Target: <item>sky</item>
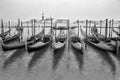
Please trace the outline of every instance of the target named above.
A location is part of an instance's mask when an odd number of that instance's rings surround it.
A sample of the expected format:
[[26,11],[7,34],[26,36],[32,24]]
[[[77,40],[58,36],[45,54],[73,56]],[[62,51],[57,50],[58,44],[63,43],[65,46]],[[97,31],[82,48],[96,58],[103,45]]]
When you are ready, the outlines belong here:
[[105,18],[112,19],[120,19],[120,0],[0,0],[0,19],[9,20],[17,20],[19,18],[23,20],[28,20],[32,18],[41,19],[42,12],[44,12],[44,14],[46,17],[50,17],[50,16],[56,19],[61,18],[75,20],[79,19],[83,20],[88,19],[95,19],[93,20],[99,19],[97,20],[103,19],[107,19]]

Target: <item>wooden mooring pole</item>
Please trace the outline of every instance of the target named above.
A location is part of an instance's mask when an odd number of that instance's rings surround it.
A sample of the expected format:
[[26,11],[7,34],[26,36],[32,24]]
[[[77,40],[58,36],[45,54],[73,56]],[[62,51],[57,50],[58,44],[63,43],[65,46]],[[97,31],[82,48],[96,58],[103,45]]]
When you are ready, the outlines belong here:
[[110,32],[111,30],[110,34],[110,37],[112,37],[112,30],[113,28],[112,23],[112,19],[110,23],[111,28]]
[[[53,25],[53,18],[49,19],[51,20],[51,32],[52,34],[53,35],[53,27],[52,29]],[[54,37],[52,36],[52,38]]]
[[111,20],[109,20],[109,39],[111,36]]
[[27,31],[28,29],[28,34],[27,39],[29,36],[29,23],[27,23],[28,28]]
[[[2,18],[1,23],[1,34],[5,33],[4,32],[4,23]],[[2,38],[4,38],[4,35],[2,35]]]
[[22,37],[20,29],[20,19],[18,19],[17,30],[20,36],[19,37],[19,42],[21,42],[21,37]]
[[108,29],[108,19],[106,19],[105,31],[105,39],[107,39]]
[[[111,23],[112,29],[113,29],[114,25],[114,19],[112,19]],[[111,33],[111,38],[112,36],[113,30],[112,30]]]
[[54,40],[54,36],[53,38],[54,34],[53,29],[52,30],[53,22],[53,18],[50,17],[51,27],[51,33],[52,37],[51,35],[52,43],[51,47],[53,50]]
[[[116,48],[116,53],[119,58],[120,56],[120,40],[116,40],[117,43]],[[114,27],[114,19],[112,24],[113,24]],[[120,29],[119,27],[119,31],[120,33]],[[120,39],[120,36],[119,37]]]
[[35,22],[36,24],[35,20],[35,18],[33,22],[34,34],[34,42],[36,37],[35,36],[36,31],[35,33],[35,25],[36,27]]
[[67,54],[67,66],[66,67],[68,72],[70,66],[69,63],[71,58],[70,55],[70,46],[71,48],[70,43],[71,43],[69,37],[70,39],[70,33],[69,35],[70,31],[70,20],[68,18],[67,23],[67,28],[68,26],[67,35],[67,51],[68,49]]
[[[23,31],[20,31],[21,35],[21,40],[23,40]],[[19,29],[23,28],[23,22],[21,20],[21,28]]]
[[69,40],[70,36],[70,33],[69,35],[70,31],[70,20],[68,18],[67,23],[68,31],[67,36],[68,34],[67,38],[68,44],[68,53],[70,50],[70,38]]
[[[55,22],[55,28],[58,28],[57,27],[57,22]],[[56,39],[56,29],[55,30],[55,41]]]
[[[88,38],[87,34],[88,36],[88,29],[87,31],[88,27],[88,20],[86,20],[86,41]],[[85,47],[87,50],[87,44],[85,42]]]
[[79,20],[77,20],[78,28],[78,38],[79,36]]
[[31,21],[31,27],[32,29],[31,28],[32,32],[32,37],[33,35],[33,18]]
[[9,36],[12,34],[10,33],[11,31],[10,25],[10,21],[8,21],[9,32]]
[[102,26],[102,20],[100,20],[100,34],[101,36]]
[[44,25],[43,32],[45,37],[45,28],[46,24],[45,26],[46,22],[44,19]]
[[18,19],[18,25],[17,26],[19,30],[20,27],[20,19]]
[[91,26],[91,19],[89,22],[89,34],[90,36]]

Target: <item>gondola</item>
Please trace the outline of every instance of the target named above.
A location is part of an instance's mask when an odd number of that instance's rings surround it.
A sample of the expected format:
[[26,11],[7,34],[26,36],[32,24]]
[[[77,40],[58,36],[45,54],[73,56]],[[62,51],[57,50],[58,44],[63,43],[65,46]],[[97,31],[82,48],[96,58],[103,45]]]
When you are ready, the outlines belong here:
[[51,38],[52,40],[51,36],[52,38],[52,32],[48,33],[47,35],[43,35],[41,40],[38,42],[32,45],[27,45],[26,48],[27,46],[27,50],[30,54],[30,52],[33,52],[45,47],[50,46],[51,42]]
[[[115,46],[115,41],[119,39],[119,37],[109,37],[107,38],[103,35],[100,35],[97,31],[96,33],[93,29],[91,32],[93,35],[93,36],[96,40],[105,42],[107,44]],[[100,37],[102,36],[102,38]],[[96,29],[97,29],[97,28],[96,27]]]
[[[9,45],[5,45],[4,43],[0,44],[2,45],[2,50],[5,51],[13,50],[23,48],[25,48],[25,42],[20,42],[22,43],[19,43],[12,45],[13,44]],[[35,43],[32,41],[27,44],[29,45]]]
[[72,31],[70,31],[70,40],[72,49],[73,49],[78,52],[82,53],[82,46],[83,42],[77,34]]
[[12,36],[3,38],[3,43],[7,44],[18,40],[20,39],[20,34],[18,33]]
[[83,57],[84,55],[83,47],[84,49],[83,45],[83,41],[79,36],[79,35],[72,31],[70,31],[70,46],[72,51],[75,56],[76,60],[78,64],[79,70],[83,70],[83,66],[84,62],[83,60],[85,60],[83,58],[85,57]]
[[[16,49],[25,48],[25,46],[26,42],[24,41],[25,42],[16,43],[18,44],[14,44],[8,45],[10,44],[6,45],[4,43],[0,44],[2,45],[2,49],[3,51],[7,51]],[[39,41],[39,38],[35,40],[30,40],[30,38],[28,43],[27,41],[27,45],[31,45]]]
[[9,30],[7,31],[2,34],[0,34],[0,37],[6,37],[11,30]]
[[[33,44],[35,45],[29,45],[31,46],[28,45],[26,46],[27,50],[29,53],[32,52],[42,49],[46,47],[49,47],[51,45],[52,41],[53,34],[52,25],[52,19],[51,18],[49,19],[45,19],[44,22],[43,32],[44,34],[42,36],[41,40],[37,43]],[[51,29],[49,33],[46,35],[45,34],[45,29],[46,25],[45,27],[46,21],[49,21],[50,19],[51,26],[50,24],[50,29]]]
[[39,38],[40,41],[42,38],[41,36],[44,34],[44,30],[41,31],[41,32],[35,35],[32,35],[29,39],[28,37],[27,42],[32,41],[36,38]]
[[87,42],[88,44],[92,45],[97,48],[99,48],[99,49],[104,51],[115,52],[115,47],[112,45],[104,43],[106,42],[100,41],[99,42],[91,39],[92,40],[88,39]]
[[61,30],[57,37],[55,37],[55,41],[53,45],[53,47],[54,51],[63,49],[64,47],[65,49],[66,41],[66,36],[64,32],[64,31]]
[[[7,51],[16,49],[25,48],[26,41],[25,43],[25,41],[15,44],[10,44],[12,45],[6,44],[4,44],[3,40],[1,45],[2,47],[3,52],[4,51]],[[42,30],[39,34],[35,35],[36,37],[35,41],[33,38],[33,36],[28,39],[27,40],[27,45],[31,45],[39,41],[40,39],[41,41],[41,36],[43,35],[43,31]]]
[[120,37],[120,32],[117,31],[113,28],[112,27],[113,32],[118,36]]
[[96,36],[94,35],[96,35],[93,31],[93,37],[86,40],[84,41],[89,44],[90,44],[90,45],[95,47],[99,49],[104,51],[115,52],[115,47],[112,43],[111,45],[112,42],[107,43],[106,41],[102,41]]
[[110,43],[112,41],[120,40],[120,38],[118,37],[110,37],[106,38],[105,36],[98,33],[97,28],[94,29],[94,27],[90,28],[92,29],[91,32],[93,37],[98,40],[101,41],[107,42]]
[[94,40],[96,42],[105,41],[107,39],[103,38],[105,39],[102,38],[101,40],[101,36],[102,35],[98,34],[97,28],[95,26],[91,28],[91,32],[92,36],[91,40]]
[[94,25],[95,26],[91,28],[91,30],[92,36],[98,40],[108,42],[110,42],[111,39],[109,38],[107,38],[103,35],[98,33],[97,27]]
[[54,71],[57,67],[58,62],[59,62],[63,55],[65,51],[66,47],[66,39],[67,37],[64,31],[62,30],[61,29],[59,33],[56,37],[56,32],[55,35],[54,41],[52,45],[53,53],[53,67],[52,65],[53,69]]

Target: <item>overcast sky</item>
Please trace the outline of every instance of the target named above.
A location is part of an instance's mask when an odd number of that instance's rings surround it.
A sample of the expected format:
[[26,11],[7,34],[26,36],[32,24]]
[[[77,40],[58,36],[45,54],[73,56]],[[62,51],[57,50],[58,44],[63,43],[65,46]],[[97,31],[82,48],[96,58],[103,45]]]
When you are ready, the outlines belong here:
[[41,18],[42,10],[44,11],[45,15],[45,16],[49,17],[50,16],[54,17],[55,19],[60,18],[68,18],[73,20],[80,19],[102,19],[109,18],[120,19],[120,0],[0,0],[0,19],[3,18],[5,20],[15,20],[19,18],[23,19],[23,20],[27,19],[26,20],[33,18]]

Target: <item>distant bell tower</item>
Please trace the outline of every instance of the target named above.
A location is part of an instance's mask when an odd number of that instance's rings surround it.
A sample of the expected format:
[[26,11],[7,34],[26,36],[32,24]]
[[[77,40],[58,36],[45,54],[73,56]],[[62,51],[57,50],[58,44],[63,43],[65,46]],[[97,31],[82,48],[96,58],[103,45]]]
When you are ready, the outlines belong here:
[[42,12],[42,20],[44,20],[44,12]]

